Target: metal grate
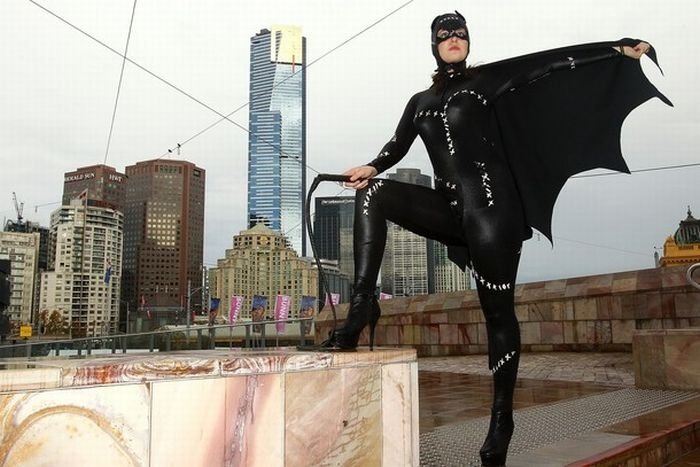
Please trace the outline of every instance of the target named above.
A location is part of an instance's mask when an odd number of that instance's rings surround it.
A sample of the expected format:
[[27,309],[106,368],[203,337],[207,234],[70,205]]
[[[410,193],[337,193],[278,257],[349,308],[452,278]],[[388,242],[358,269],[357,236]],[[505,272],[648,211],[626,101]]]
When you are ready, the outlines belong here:
[[[646,390],[630,388],[548,405],[519,410],[514,413],[515,431],[509,450],[509,456],[533,450],[546,445],[575,435],[600,429],[626,420],[698,397],[700,394],[693,392]],[[422,467],[481,466],[478,452],[488,429],[489,417],[483,417],[463,422],[440,427],[420,435],[420,459]]]

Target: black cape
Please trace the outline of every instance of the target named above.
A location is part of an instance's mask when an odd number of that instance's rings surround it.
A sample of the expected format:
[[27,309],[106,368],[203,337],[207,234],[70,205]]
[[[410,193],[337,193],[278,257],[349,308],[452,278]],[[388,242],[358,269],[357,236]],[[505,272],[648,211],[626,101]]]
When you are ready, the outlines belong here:
[[[653,97],[658,97],[669,106],[673,105],[644,75],[639,60],[625,57],[619,59],[601,60],[581,66],[575,73],[556,73],[546,74],[510,93],[506,86],[494,103],[493,117],[499,130],[505,154],[521,196],[526,222],[552,240],[552,213],[558,195],[568,178],[576,174],[596,168],[601,168],[630,173],[621,151],[620,138],[623,121],[632,110]],[[595,48],[638,44],[638,39],[625,39],[615,42],[605,42],[568,47],[526,55],[484,66],[486,72],[491,67],[508,70],[515,78],[521,69],[536,69],[539,62],[548,63],[553,55]],[[658,67],[656,54],[653,48],[647,54]]]

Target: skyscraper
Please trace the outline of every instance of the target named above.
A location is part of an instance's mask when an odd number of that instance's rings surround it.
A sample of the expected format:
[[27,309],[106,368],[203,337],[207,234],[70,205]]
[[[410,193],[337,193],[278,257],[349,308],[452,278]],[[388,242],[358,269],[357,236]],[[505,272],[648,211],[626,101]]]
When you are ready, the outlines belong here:
[[355,196],[344,196],[342,197],[315,197],[314,228],[314,236],[317,252],[320,258],[337,261],[338,269],[352,279],[354,272],[353,247],[354,204]]
[[264,29],[251,38],[250,59],[250,82],[248,184],[248,212],[249,228],[260,221],[287,237],[292,248],[303,257],[306,253],[306,237],[303,225],[306,178],[306,77],[304,68],[306,63],[306,44],[300,28],[291,26],[273,26],[270,30]]
[[[407,296],[423,294],[442,293],[469,289],[470,283],[469,276],[447,258],[447,247],[438,241],[424,238],[390,222],[388,226],[386,247],[381,270],[381,291],[397,296]],[[429,187],[433,186],[429,176],[422,174],[419,169],[400,169],[393,174],[387,174],[388,179]]]
[[450,260],[448,258],[447,247],[438,241],[428,239],[429,249],[432,249],[433,270],[433,274],[429,279],[429,293],[445,293],[470,289],[470,275]]
[[112,167],[100,164],[92,166],[83,167],[71,172],[64,173],[64,184],[62,200],[62,206],[70,205],[71,201],[76,198],[86,189],[88,199],[100,201],[107,203],[116,209],[122,212],[124,211],[125,194],[127,177],[123,174],[118,172]]
[[[381,290],[396,296],[409,296],[429,293],[429,276],[432,281],[433,271],[432,251],[428,248],[433,246],[432,242],[393,223],[388,223],[387,242],[381,272]],[[396,173],[387,175],[387,179],[429,187],[433,184],[429,176],[421,173],[419,169],[410,169],[397,169]]]
[[129,181],[125,201],[123,297],[133,310],[143,307],[168,307],[172,310],[179,310],[184,304],[188,292],[187,285],[190,280],[193,303],[200,303],[202,280],[204,212],[205,190],[205,171],[187,161],[157,159],[141,162],[125,168]]

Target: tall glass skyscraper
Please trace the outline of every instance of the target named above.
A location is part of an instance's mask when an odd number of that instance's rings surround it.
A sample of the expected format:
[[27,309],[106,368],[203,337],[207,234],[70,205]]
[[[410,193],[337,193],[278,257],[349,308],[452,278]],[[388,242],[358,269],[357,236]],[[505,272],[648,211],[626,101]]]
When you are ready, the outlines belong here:
[[306,84],[304,67],[306,63],[306,43],[299,27],[287,26],[273,26],[270,30],[264,29],[251,38],[248,182],[248,210],[249,228],[260,221],[289,238],[290,246],[301,256],[306,256],[306,236],[304,228],[304,203],[306,187]]

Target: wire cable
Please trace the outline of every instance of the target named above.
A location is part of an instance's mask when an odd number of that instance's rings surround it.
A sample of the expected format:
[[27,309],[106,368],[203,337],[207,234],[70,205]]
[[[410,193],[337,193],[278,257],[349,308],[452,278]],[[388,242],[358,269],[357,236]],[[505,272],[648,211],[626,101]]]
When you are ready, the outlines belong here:
[[[195,102],[221,117],[221,121],[225,120],[246,132],[250,133],[249,130],[233,120],[230,119],[225,115],[194,96],[190,93],[182,89],[139,64],[92,35],[45,7],[33,0],[27,0],[30,2],[79,32],[106,48],[113,53],[117,55],[156,79],[169,87],[179,92]],[[279,147],[261,138],[260,141],[270,145],[284,155]],[[155,160],[162,159],[165,155],[172,153],[172,149],[169,149],[168,151]],[[178,149],[183,145],[179,142],[176,148]],[[307,167],[311,170],[318,172],[307,164]]]
[[627,250],[598,244],[571,239],[555,236],[554,239],[586,246],[622,253],[641,256],[648,258],[649,254],[644,253],[636,251]]
[[[181,89],[172,83],[144,67],[113,48],[89,33],[80,28],[34,0],[28,0],[28,1],[77,31],[101,45],[130,63],[153,77],[169,87],[179,92],[217,115],[222,118],[208,126],[183,142],[177,144],[175,148],[171,148],[155,159],[156,160],[163,158],[172,153],[174,149],[178,149],[195,138],[203,134],[221,122],[225,120],[244,131],[250,134],[250,130],[228,117],[249,105],[250,101],[244,104],[239,106],[233,111],[226,115],[223,114],[194,96],[190,93]],[[368,30],[375,26],[411,3],[416,0],[410,0],[362,30],[302,68],[298,73],[302,72],[311,65],[317,62],[332,52],[338,49]],[[285,154],[280,147],[270,142],[260,138],[260,141],[269,145],[281,153],[301,163],[298,159]],[[317,170],[305,163],[305,167],[319,174]],[[295,75],[291,75],[276,85],[278,86]]]
[[117,55],[169,87],[175,90],[214,113],[227,120],[245,131],[249,131],[236,122],[229,119],[223,114],[186,91],[183,90],[172,83],[149,70],[133,60],[129,58],[89,33],[76,26],[52,11],[33,0],[27,0],[30,2],[79,32],[101,45],[110,51]]
[[[298,71],[285,78],[271,88],[273,90],[299,73],[305,72],[307,68],[308,68],[345,45],[372,28],[407,6],[415,0],[409,0],[363,29],[321,55],[304,66]],[[228,114],[223,118],[215,122],[196,133],[180,144],[183,145],[191,141],[220,123],[226,118],[236,113],[249,105],[251,101],[248,101],[241,105]],[[159,157],[161,158],[171,153],[171,150]],[[309,167],[312,170],[317,173],[319,172]]]
[[[669,170],[696,167],[700,166],[700,163],[688,163],[690,164],[685,164],[666,166],[662,166],[647,168],[642,169],[630,170],[630,174],[634,173],[653,172],[651,171]],[[610,172],[587,174],[575,175],[571,177],[571,179],[582,178],[586,178],[606,176],[621,175],[628,175],[623,172],[615,172]]]
[[[137,0],[134,3],[125,52],[124,55],[87,32],[76,26],[34,0],[28,1],[109,50],[123,58],[122,67],[110,130],[110,134],[105,155],[105,163],[109,148],[117,105],[125,63],[128,62],[175,90],[221,117],[220,119],[204,128],[177,145],[177,149],[198,137],[225,120],[237,127],[250,134],[250,130],[230,119],[231,116],[249,105],[250,101],[239,106],[229,113],[225,115],[197,98],[127,57],[127,52]],[[415,1],[409,0],[336,46],[321,55],[293,74],[278,83],[275,87],[280,85],[297,74],[303,72],[309,67],[342,47]],[[638,173],[696,167],[700,166],[700,163],[693,163],[668,166],[662,166],[633,170],[629,173]],[[645,255],[639,252],[635,252],[559,237],[554,237],[560,240],[637,255]],[[622,175],[621,171],[600,173],[575,175],[569,178],[588,178],[605,176]],[[270,145],[284,155],[283,151],[275,144],[260,139],[265,143]],[[164,157],[172,153],[172,148],[156,159],[156,160]],[[287,233],[301,226],[301,223],[288,229]],[[315,172],[320,172],[306,164],[306,168]]]
[[123,78],[127,55],[134,19],[137,0],[134,0],[127,38],[119,78],[114,105],[111,120],[108,138],[105,153],[103,164],[106,165],[112,137],[116,114]]

